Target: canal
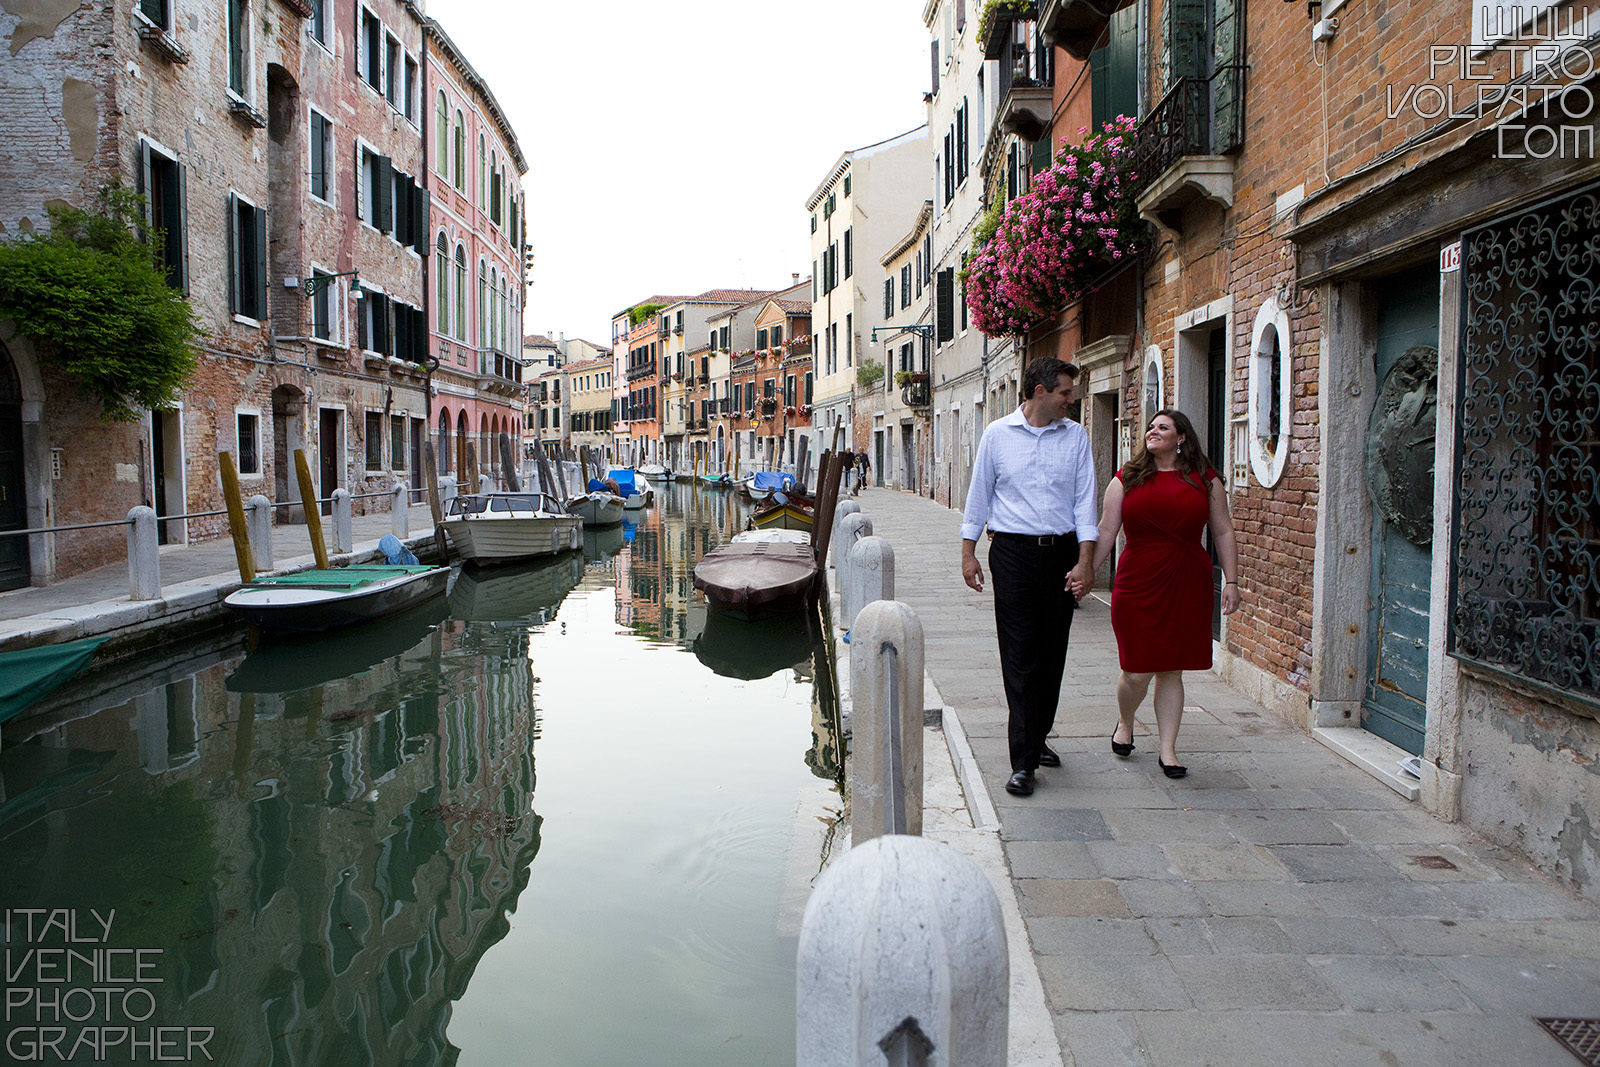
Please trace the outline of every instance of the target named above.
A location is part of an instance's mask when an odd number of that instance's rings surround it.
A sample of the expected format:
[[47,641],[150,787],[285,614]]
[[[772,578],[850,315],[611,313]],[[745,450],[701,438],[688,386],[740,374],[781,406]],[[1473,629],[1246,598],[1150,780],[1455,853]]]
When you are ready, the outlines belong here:
[[743,523],[743,508],[723,493],[670,485],[638,524],[586,533],[584,552],[516,569],[455,574],[447,597],[399,619],[310,641],[251,643],[243,633],[70,685],[31,719],[8,724],[0,763],[0,903],[6,927],[6,1061],[149,1062],[164,1050],[231,1064],[776,1064],[793,1062],[795,942],[808,889],[843,827],[836,719],[815,620],[785,620],[755,627],[708,615],[691,582],[694,562]]

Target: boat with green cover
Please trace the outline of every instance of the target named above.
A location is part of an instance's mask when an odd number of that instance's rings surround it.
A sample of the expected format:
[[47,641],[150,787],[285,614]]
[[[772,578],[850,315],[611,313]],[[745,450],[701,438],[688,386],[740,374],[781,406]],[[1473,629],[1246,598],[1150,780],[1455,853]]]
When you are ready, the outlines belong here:
[[0,722],[5,722],[67,682],[87,665],[94,653],[108,638],[97,637],[0,653]]
[[264,630],[280,632],[318,632],[382,617],[444,592],[450,568],[423,565],[373,564],[310,570],[260,577],[228,596],[223,602],[251,624]]

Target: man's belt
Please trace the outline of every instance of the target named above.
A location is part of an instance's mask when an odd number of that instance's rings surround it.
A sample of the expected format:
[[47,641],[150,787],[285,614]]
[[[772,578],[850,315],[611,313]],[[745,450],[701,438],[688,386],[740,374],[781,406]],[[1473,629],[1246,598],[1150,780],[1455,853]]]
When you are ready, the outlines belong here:
[[1021,543],[1046,547],[1067,544],[1076,544],[1077,538],[1075,531],[1062,534],[1028,534],[999,531],[992,531],[992,537],[999,539],[1004,539]]

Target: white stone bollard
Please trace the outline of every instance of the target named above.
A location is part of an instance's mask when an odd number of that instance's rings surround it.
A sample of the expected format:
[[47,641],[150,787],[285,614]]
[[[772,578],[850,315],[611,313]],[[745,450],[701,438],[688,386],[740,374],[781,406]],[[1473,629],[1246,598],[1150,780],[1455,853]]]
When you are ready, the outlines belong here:
[[128,549],[130,600],[158,600],[161,596],[158,525],[155,510],[147,506],[137,506],[129,510]]
[[343,488],[335,490],[332,496],[332,511],[334,538],[333,551],[336,555],[353,552],[352,501],[350,493]]
[[863,538],[873,534],[871,520],[865,514],[856,513],[847,516],[839,528],[839,540],[830,545],[830,550],[835,560],[836,581],[839,592],[842,619],[853,621],[861,606],[852,600],[854,589],[852,580],[851,553],[856,543]]
[[272,509],[270,500],[264,495],[258,494],[251,497],[245,504],[247,530],[255,561],[255,566],[258,573],[273,570]]
[[800,931],[797,958],[797,1067],[839,1067],[923,1062],[951,1067],[1004,1067],[1007,1053],[1009,961],[1001,911],[995,892],[980,867],[948,845],[917,837],[883,836],[857,845],[825,872],[807,903]]
[[[849,553],[848,579],[849,583],[848,596],[842,594],[841,601],[857,614],[868,605],[877,601],[894,599],[894,550],[887,540],[874,536],[866,536],[857,541]],[[847,615],[844,620],[847,629],[854,625],[855,618]]]
[[457,495],[457,482],[454,477],[448,476],[439,481],[440,493],[440,505],[443,513],[448,514],[450,502],[454,500]]
[[912,608],[902,602],[881,600],[861,608],[851,632],[849,675],[850,680],[852,739],[849,769],[852,840],[857,843],[886,833],[920,835],[922,827],[923,765],[924,636],[920,621]]
[[478,481],[479,482],[478,491],[481,494],[486,494],[493,491],[493,482],[489,475],[480,473]]
[[409,504],[407,498],[408,488],[406,484],[402,482],[396,484],[392,491],[392,522],[394,535],[403,541],[409,536]]
[[[844,520],[851,515],[860,513],[860,507],[858,503],[852,500],[844,500],[837,503],[832,522],[830,546],[838,546],[841,542],[841,533]],[[840,561],[844,559],[843,552],[830,552],[832,559],[823,563],[833,563],[837,569]]]

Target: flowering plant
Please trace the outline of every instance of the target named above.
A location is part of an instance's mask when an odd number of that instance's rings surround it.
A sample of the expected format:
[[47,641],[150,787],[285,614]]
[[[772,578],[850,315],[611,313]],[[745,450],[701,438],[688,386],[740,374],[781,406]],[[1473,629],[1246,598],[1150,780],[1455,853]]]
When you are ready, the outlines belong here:
[[797,416],[804,417],[809,413],[809,406],[805,404],[799,404],[797,410]]
[[786,416],[796,416],[796,409],[792,404],[784,407],[784,412]]
[[1080,299],[1093,281],[1113,265],[1141,251],[1149,241],[1147,225],[1139,218],[1132,193],[1134,119],[1121,115],[1079,145],[1063,142],[1051,166],[1033,177],[1029,190],[1008,202],[986,242],[982,231],[964,278],[973,323],[987,335],[1018,334],[1065,305]]

